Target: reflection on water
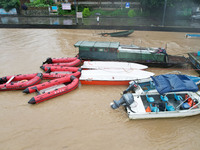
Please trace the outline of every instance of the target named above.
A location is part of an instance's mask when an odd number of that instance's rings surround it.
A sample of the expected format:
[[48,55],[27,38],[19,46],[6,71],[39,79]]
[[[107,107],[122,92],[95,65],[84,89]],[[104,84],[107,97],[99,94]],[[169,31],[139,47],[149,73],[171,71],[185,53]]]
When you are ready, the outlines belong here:
[[[75,18],[67,17],[55,17],[57,16],[51,17],[26,17],[20,16],[22,17],[12,16],[3,16],[1,17],[1,21],[0,23],[5,24],[38,24],[57,25],[74,25],[77,23],[76,22]],[[160,20],[157,18],[152,18],[154,19],[148,18],[143,18],[139,17],[131,18],[108,18],[100,17],[100,25],[112,26],[157,26],[161,26],[161,20]],[[200,21],[196,20],[197,21],[187,20],[183,20],[177,19],[175,20],[166,20],[165,22],[165,26],[187,27],[196,28],[200,28]],[[97,25],[96,19],[95,17],[93,18],[88,18],[78,19],[78,23],[81,24],[83,23],[85,25]]]
[[[171,149],[175,150],[186,149],[198,150],[200,146],[199,140],[200,138],[200,115],[192,117],[183,118],[167,119],[137,120],[129,120],[126,113],[122,107],[116,110],[111,109],[109,105],[113,100],[121,97],[120,93],[127,87],[123,85],[119,86],[110,86],[80,85],[77,89],[69,93],[36,105],[31,105],[27,103],[36,93],[26,94],[21,91],[8,91],[0,92],[0,136],[0,149],[31,150],[39,149],[58,150],[66,149],[73,150],[79,149],[90,150],[108,150],[113,149],[117,150],[130,149],[134,149],[138,150],[145,149]],[[84,40],[93,41],[104,41],[119,42],[122,44],[133,44],[146,47],[165,47],[166,42],[168,46],[167,51],[170,54],[177,54],[184,55],[188,52],[195,52],[200,49],[199,39],[185,39],[185,33],[161,32],[136,31],[128,37],[103,37],[99,35],[102,30],[74,30],[70,29],[66,30],[62,29],[58,30],[50,29],[0,29],[0,65],[0,77],[8,75],[34,73],[43,71],[39,67],[47,57],[74,57],[78,52],[73,45],[78,41]],[[157,75],[177,70],[190,75],[199,75],[189,66],[186,68],[149,68],[148,71],[153,71]],[[52,23],[57,21],[55,18]]]
[[38,24],[55,25],[73,25],[73,23],[75,19],[60,17],[59,18],[55,17],[1,17],[1,23],[4,24]]
[[17,17],[1,17],[1,20],[2,24],[19,24],[19,21]]

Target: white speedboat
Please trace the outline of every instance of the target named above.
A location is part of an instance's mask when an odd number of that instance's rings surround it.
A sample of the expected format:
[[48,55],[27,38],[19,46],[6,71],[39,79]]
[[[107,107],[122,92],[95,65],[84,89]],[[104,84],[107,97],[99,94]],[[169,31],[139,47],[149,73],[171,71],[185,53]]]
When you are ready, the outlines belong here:
[[200,106],[199,108],[200,100],[200,93],[196,91],[198,91],[198,87],[194,81],[183,75],[178,77],[180,78],[179,79],[175,78],[168,78],[162,79],[164,78],[160,76],[158,77],[152,77],[153,80],[155,84],[155,88],[158,92],[146,91],[148,92],[138,93],[126,93],[127,91],[122,96],[119,101],[114,100],[112,104],[111,102],[111,106],[114,110],[122,105],[126,108],[127,113],[130,119],[140,119],[161,118],[165,118],[182,117],[191,116],[195,115],[200,114]]
[[136,63],[123,62],[109,61],[84,61],[83,65],[80,67],[83,69],[100,69],[104,70],[107,69],[105,70],[110,69],[117,69],[132,70],[138,69],[139,70],[143,70],[148,68],[148,66]]
[[81,84],[85,84],[100,85],[128,85],[130,81],[138,79],[142,79],[149,78],[149,77],[154,75],[154,73],[142,70],[133,70],[115,69],[109,69],[107,70],[82,70],[81,77],[80,75],[80,80]]

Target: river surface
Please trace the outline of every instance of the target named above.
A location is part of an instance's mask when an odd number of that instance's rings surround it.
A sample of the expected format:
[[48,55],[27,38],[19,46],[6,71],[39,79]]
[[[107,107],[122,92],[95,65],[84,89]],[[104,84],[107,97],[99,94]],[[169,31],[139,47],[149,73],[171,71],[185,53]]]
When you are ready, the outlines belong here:
[[[36,93],[25,94],[20,91],[8,91],[0,92],[0,149],[3,150],[103,150],[126,150],[130,149],[139,150],[145,149],[170,150],[200,150],[200,115],[185,118],[167,119],[135,120],[129,120],[126,113],[123,108],[112,110],[109,105],[114,99],[118,100],[121,96],[120,93],[128,86],[110,86],[80,85],[77,89],[71,92],[53,99],[35,105],[31,105],[27,103]],[[111,41],[115,42],[119,41],[122,44],[133,44],[148,47],[164,47],[167,43],[167,53],[174,55],[186,55],[187,52],[195,52],[200,49],[200,39],[185,39],[185,33],[164,32],[136,31],[128,37],[113,38],[109,37],[102,37],[97,33],[104,32],[103,30],[80,30],[60,29],[56,30],[52,29],[0,29],[0,77],[10,75],[43,72],[39,67],[47,57],[74,57],[79,51],[73,46],[78,40],[99,41]],[[177,70],[192,75],[198,75],[189,65],[182,68],[149,68],[148,70],[153,72],[157,75]]]

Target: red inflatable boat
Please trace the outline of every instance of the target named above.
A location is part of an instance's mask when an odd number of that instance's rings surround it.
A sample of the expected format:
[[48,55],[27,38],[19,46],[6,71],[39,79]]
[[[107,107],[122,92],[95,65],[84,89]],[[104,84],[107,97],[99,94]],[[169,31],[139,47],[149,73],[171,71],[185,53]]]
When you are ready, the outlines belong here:
[[60,76],[59,78],[51,80],[52,81],[45,82],[41,84],[36,85],[28,87],[22,92],[24,93],[28,93],[26,94],[36,92],[44,89],[58,85],[65,83],[71,82],[71,77],[73,76],[77,78],[79,78],[81,74],[81,71],[77,71],[79,72],[75,72],[72,76],[72,74],[62,74],[65,76]]
[[0,78],[0,84],[3,84],[9,81],[10,80],[14,81],[29,80],[33,78],[38,74],[36,73],[32,74],[26,74],[22,75],[22,74],[10,76],[7,76]]
[[[79,84],[79,79],[74,76],[71,76],[66,78],[66,77],[58,79],[57,79],[50,81],[50,83],[47,82],[28,89],[27,91],[24,91],[24,93],[27,93],[41,90],[42,89],[55,85],[59,84],[58,83],[63,86],[50,91],[49,92],[47,88],[45,92],[38,95],[34,97],[32,97],[28,103],[30,104],[34,104],[39,103],[52,98],[62,95],[71,91],[77,88]],[[61,83],[66,83],[70,82],[70,83],[66,85]],[[28,91],[30,92],[27,92]]]
[[69,74],[73,72],[77,72],[79,69],[79,67],[71,67],[57,66],[45,67],[47,66],[41,66],[40,68],[44,70],[46,73],[55,72],[68,72]]
[[[53,73],[55,72],[47,73],[42,73],[42,79],[46,80],[50,80],[60,78],[62,77],[74,75],[75,77],[79,78],[81,74],[81,70],[83,69],[79,68],[72,68],[72,71],[74,72],[64,73]],[[9,81],[10,80],[12,80],[12,82],[15,82],[23,80],[23,81],[26,80],[30,80],[34,78],[36,76],[37,76],[38,73],[35,73],[31,74],[23,74],[22,76],[22,74],[11,76],[7,76],[0,78],[0,85],[5,83]]]
[[59,63],[45,64],[41,65],[44,67],[49,67],[56,66],[54,67],[58,66],[69,67],[75,67],[80,65],[81,64],[81,60],[80,59],[76,59],[75,61],[67,63]]
[[60,58],[49,58],[51,57],[47,58],[45,62],[43,62],[43,64],[48,63],[46,64],[59,63],[66,63],[74,61],[78,59],[78,57],[74,57]]
[[77,72],[70,73],[70,74],[56,73],[53,72],[49,73],[43,73],[43,78],[41,79],[47,79],[45,80],[51,79],[55,79],[64,77],[73,75],[74,76],[78,78],[80,77],[81,73],[81,68],[79,68]]
[[19,75],[9,76],[1,78],[0,79],[0,91],[13,90],[21,90],[33,85],[37,84],[41,81],[42,77],[42,73],[37,73],[39,74],[33,74]]

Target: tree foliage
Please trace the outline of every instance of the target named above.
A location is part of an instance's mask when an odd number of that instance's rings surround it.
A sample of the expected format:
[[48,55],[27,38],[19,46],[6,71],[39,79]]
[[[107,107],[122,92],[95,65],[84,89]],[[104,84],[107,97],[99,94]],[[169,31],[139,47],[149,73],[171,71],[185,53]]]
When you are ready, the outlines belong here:
[[25,6],[32,7],[49,7],[49,5],[53,5],[54,1],[53,3],[53,0],[33,0],[35,1],[28,3],[24,3],[27,5]]
[[[143,8],[151,10],[152,9],[156,9],[163,8],[164,4],[165,4],[165,0],[140,0],[140,2]],[[200,0],[167,0],[167,7],[172,7],[172,8],[178,5],[184,6],[188,6],[190,4],[200,4]]]
[[128,16],[131,17],[132,17],[136,16],[136,12],[132,9],[131,8],[128,12]]
[[13,8],[19,8],[20,4],[19,0],[0,0],[0,8],[2,8],[6,10],[7,11],[11,10]]
[[90,8],[84,8],[83,12],[81,13],[83,13],[83,17],[87,17],[91,15],[91,13],[89,9]]

